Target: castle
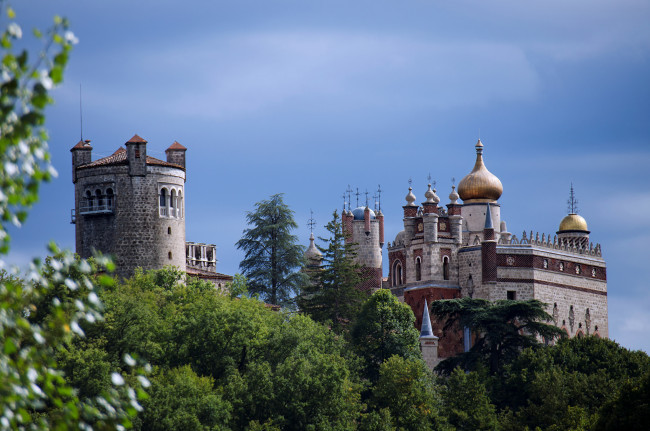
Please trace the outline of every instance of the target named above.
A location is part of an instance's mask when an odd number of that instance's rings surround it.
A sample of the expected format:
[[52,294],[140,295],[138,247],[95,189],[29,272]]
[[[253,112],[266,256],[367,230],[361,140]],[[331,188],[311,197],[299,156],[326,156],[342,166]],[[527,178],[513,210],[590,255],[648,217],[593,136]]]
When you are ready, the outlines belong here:
[[91,257],[95,250],[115,256],[116,274],[123,278],[132,276],[137,266],[147,270],[173,265],[190,275],[211,281],[218,287],[222,287],[233,278],[216,272],[216,246],[212,244],[186,242],[185,235],[185,147],[175,141],[166,151],[166,161],[147,156],[147,141],[136,134],[112,155],[92,161],[92,147],[89,140],[81,140],[72,149],[72,177],[75,188],[75,207],[72,211],[72,222],[75,226],[76,252],[83,258]]
[[[486,168],[483,158],[483,144],[478,140],[474,169],[452,188],[448,204],[442,206],[434,188],[429,184],[420,205],[410,186],[403,209],[403,230],[396,234],[394,241],[387,243],[389,275],[383,279],[382,252],[384,244],[384,216],[379,207],[375,212],[366,205],[353,209],[343,209],[342,224],[350,242],[356,244],[356,260],[363,268],[365,280],[359,289],[370,291],[385,287],[413,309],[421,336],[423,355],[431,367],[444,358],[470,348],[471,336],[468,330],[458,334],[443,334],[441,322],[430,321],[427,305],[436,300],[465,297],[518,300],[537,299],[547,304],[555,325],[565,330],[569,336],[595,335],[608,338],[606,266],[599,245],[590,244],[587,222],[575,212],[572,189],[569,213],[561,222],[555,236],[524,231],[520,239],[508,231],[498,201],[503,191],[501,181]],[[176,141],[166,151],[166,161],[147,156],[147,141],[135,135],[110,156],[93,161],[90,141],[80,141],[71,149],[75,203],[72,218],[75,228],[77,254],[86,259],[96,250],[116,256],[117,276],[130,277],[138,266],[146,270],[173,265],[190,275],[209,280],[220,288],[233,278],[216,272],[216,245],[185,241],[185,148]],[[312,235],[305,255],[309,270],[317,270],[321,257]]]
[[547,304],[555,325],[565,330],[569,336],[595,335],[608,338],[606,265],[599,246],[589,242],[589,231],[585,219],[575,213],[572,188],[569,213],[560,223],[555,236],[530,232],[519,238],[507,231],[498,200],[504,190],[500,180],[486,168],[483,158],[483,145],[480,140],[476,145],[476,160],[473,170],[460,181],[457,190],[453,185],[448,204],[443,207],[435,190],[429,185],[421,205],[416,204],[417,198],[410,186],[403,209],[403,230],[396,234],[394,241],[387,243],[389,276],[381,282],[381,253],[384,242],[383,217],[380,211],[376,214],[366,206],[343,211],[343,224],[352,242],[357,243],[357,262],[362,265],[369,277],[361,289],[388,288],[401,300],[410,306],[415,314],[417,327],[421,329],[421,346],[426,360],[431,367],[440,360],[470,348],[471,336],[468,330],[461,334],[443,334],[441,322],[430,321],[427,305],[436,300],[469,297],[491,300],[520,300],[537,299]]

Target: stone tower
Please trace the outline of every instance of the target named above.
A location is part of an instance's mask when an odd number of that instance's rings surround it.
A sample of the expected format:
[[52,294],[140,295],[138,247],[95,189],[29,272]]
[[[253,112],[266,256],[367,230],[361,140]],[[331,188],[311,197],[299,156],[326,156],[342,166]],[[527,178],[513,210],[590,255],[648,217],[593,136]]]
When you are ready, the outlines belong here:
[[125,145],[126,149],[121,147],[110,156],[91,162],[92,148],[89,141],[81,141],[72,148],[73,180],[75,187],[75,206],[72,220],[75,225],[76,251],[83,259],[92,256],[94,250],[115,256],[117,276],[130,277],[137,266],[146,269],[158,269],[171,264],[185,271],[186,265],[184,204],[185,164],[185,147],[175,142],[166,150],[167,162],[147,156],[147,141],[135,134]]
[[384,244],[384,217],[380,209],[376,213],[367,206],[359,206],[353,210],[344,210],[342,217],[343,228],[347,235],[346,241],[357,244],[357,250],[356,262],[363,267],[363,271],[365,279],[359,288],[362,290],[378,289],[382,287],[382,248]]

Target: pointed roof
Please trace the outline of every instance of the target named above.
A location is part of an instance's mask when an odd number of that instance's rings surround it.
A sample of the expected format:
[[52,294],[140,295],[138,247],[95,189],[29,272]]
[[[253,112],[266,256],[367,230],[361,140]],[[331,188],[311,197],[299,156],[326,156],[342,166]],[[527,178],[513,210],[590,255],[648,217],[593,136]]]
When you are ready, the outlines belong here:
[[130,143],[143,143],[145,144],[149,141],[147,141],[139,136],[140,135],[135,134],[131,139],[126,142],[127,144]]
[[438,338],[433,333],[430,316],[429,317],[428,304],[426,298],[425,300],[424,309],[422,318],[422,322],[420,338]]
[[494,229],[491,215],[490,204],[488,203],[487,202],[486,217],[484,229]]
[[174,141],[174,143],[165,151],[176,150],[185,151],[188,149],[176,141]]
[[90,150],[92,149],[92,145],[91,147],[90,142],[92,141],[88,140],[80,140],[70,151],[78,150],[82,149],[83,150]]

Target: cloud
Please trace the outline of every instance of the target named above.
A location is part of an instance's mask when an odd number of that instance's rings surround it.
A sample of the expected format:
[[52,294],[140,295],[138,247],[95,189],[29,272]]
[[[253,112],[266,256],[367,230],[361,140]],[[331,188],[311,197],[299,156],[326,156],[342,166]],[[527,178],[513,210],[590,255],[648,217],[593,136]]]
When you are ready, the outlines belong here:
[[482,106],[494,101],[528,100],[535,97],[538,91],[538,78],[522,50],[513,44],[475,41],[425,40],[413,37],[355,33],[300,31],[271,31],[220,36],[205,36],[199,43],[186,41],[144,53],[136,48],[125,62],[138,65],[137,69],[120,70],[112,79],[119,81],[128,79],[132,83],[121,90],[95,85],[90,89],[86,85],[87,100],[101,100],[104,106],[120,106],[133,99],[125,96],[124,91],[132,92],[158,83],[166,90],[153,99],[138,101],[138,105],[184,117],[193,116],[216,118],[278,108],[291,102],[319,108],[335,105],[339,109],[370,109],[387,107],[409,109],[425,106],[441,109],[471,106]]
[[610,297],[608,299],[609,329],[610,337],[622,345],[632,349],[639,349],[644,351],[650,353],[650,340],[647,335],[650,331],[650,315],[647,311],[650,307],[650,296],[646,295],[645,297],[628,298]]

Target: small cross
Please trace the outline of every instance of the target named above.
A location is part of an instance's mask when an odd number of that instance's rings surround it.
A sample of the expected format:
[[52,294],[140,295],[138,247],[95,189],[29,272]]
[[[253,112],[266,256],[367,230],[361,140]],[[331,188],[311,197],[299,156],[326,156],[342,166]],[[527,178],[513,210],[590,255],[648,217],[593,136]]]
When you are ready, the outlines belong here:
[[452,185],[455,185],[455,177],[452,177],[451,180],[452,181]]
[[368,207],[368,193],[367,188],[365,192],[366,207]]
[[355,192],[356,198],[356,207],[359,207],[359,199],[360,193],[358,187],[356,189],[356,194]]
[[381,191],[382,193],[381,187],[382,186],[378,185],[377,194],[378,202],[378,206],[379,212],[381,209]]
[[412,185],[412,178],[409,178],[408,183],[409,183],[409,187],[413,186]]
[[347,191],[346,189],[347,196],[348,210],[350,210],[351,202],[351,196],[352,190],[350,185],[348,183]]
[[313,229],[316,223],[313,217],[313,210],[310,209],[310,218],[308,221],[308,225],[310,229],[310,233],[313,233]]
[[428,179],[428,183],[431,183],[431,178],[432,178],[430,173],[429,172],[427,179]]

